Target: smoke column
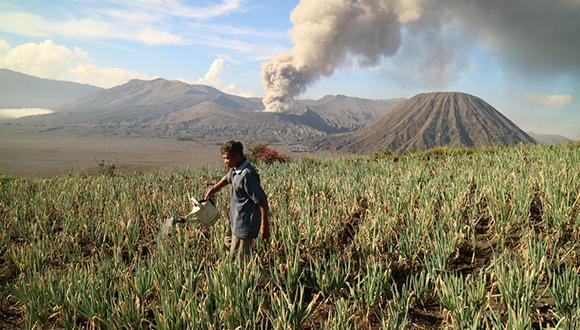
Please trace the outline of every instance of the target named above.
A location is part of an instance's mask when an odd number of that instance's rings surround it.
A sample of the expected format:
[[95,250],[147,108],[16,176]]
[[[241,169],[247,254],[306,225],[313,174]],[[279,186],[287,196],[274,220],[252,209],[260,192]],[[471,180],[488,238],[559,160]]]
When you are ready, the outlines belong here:
[[262,65],[262,80],[265,92],[264,103],[265,111],[280,112],[288,109],[296,96],[304,92],[308,86],[320,78],[332,75],[337,68],[353,59],[363,66],[373,66],[378,64],[383,56],[390,56],[396,53],[401,43],[401,25],[420,19],[423,8],[423,0],[301,0],[290,16],[293,27],[290,33],[295,47],[289,52],[279,54],[269,62]]

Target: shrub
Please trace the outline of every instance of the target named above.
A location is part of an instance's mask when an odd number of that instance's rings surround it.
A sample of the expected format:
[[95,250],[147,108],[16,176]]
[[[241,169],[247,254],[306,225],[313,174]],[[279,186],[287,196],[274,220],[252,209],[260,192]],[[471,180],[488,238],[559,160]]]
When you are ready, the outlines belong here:
[[114,163],[108,162],[104,160],[100,160],[102,161],[97,161],[97,172],[99,175],[106,176],[110,177],[115,176],[116,165]]
[[249,148],[247,156],[250,160],[254,162],[258,161],[262,162],[266,164],[272,164],[276,162],[284,163],[291,161],[289,156],[269,147],[263,143],[257,143]]
[[0,174],[0,182],[8,182],[8,181],[16,179],[16,176],[8,175],[4,174]]

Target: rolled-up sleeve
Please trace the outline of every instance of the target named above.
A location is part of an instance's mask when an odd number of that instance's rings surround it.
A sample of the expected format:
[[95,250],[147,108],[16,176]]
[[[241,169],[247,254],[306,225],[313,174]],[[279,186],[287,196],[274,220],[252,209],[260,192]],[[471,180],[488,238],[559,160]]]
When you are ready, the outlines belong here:
[[259,175],[251,172],[247,172],[242,181],[243,187],[246,193],[253,202],[258,205],[267,197],[260,183]]

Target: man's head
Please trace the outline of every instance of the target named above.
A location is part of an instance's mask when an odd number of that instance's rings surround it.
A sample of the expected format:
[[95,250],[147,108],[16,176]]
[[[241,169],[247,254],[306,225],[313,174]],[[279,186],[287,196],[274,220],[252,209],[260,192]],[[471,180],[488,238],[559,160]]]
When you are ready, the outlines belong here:
[[243,152],[243,146],[241,142],[235,141],[228,141],[222,146],[220,151],[224,160],[225,166],[229,168],[237,167],[242,164],[245,159]]

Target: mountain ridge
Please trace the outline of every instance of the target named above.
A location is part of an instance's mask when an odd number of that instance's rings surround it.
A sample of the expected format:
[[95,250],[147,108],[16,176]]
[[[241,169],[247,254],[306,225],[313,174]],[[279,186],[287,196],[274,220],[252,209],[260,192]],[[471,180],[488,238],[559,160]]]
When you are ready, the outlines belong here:
[[531,132],[526,132],[533,138],[538,142],[536,143],[545,144],[565,144],[569,143],[574,142],[574,139],[568,138],[568,137],[556,134],[543,134]]
[[87,96],[104,89],[86,84],[42,78],[7,69],[0,68],[0,108],[45,108],[51,110],[79,98]]
[[370,100],[340,96],[328,96],[319,100],[298,100],[288,112],[280,113],[271,113],[263,112],[263,106],[260,98],[246,98],[222,92],[215,88],[203,85],[192,85],[179,81],[173,81],[160,78],[152,80],[143,80],[135,79],[121,85],[92,94],[58,108],[58,113],[27,118],[29,122],[70,126],[83,125],[83,130],[92,133],[170,137],[181,139],[232,138],[258,140],[271,143],[298,143],[310,138],[354,130],[371,122],[391,109],[400,100]]
[[297,100],[288,111],[280,113],[265,112],[260,98],[246,98],[225,93],[211,86],[189,84],[181,81],[157,78],[152,80],[133,79],[124,84],[107,89],[96,89],[84,96],[55,108],[56,113],[22,118],[23,122],[52,125],[87,133],[172,138],[187,140],[226,139],[260,140],[269,143],[301,144],[310,146],[316,150],[330,150],[356,152],[367,152],[385,148],[395,151],[420,150],[440,146],[481,146],[499,144],[535,143],[534,139],[494,108],[478,97],[460,92],[439,92],[418,94],[409,99],[374,100],[338,95],[326,95],[317,100]]

